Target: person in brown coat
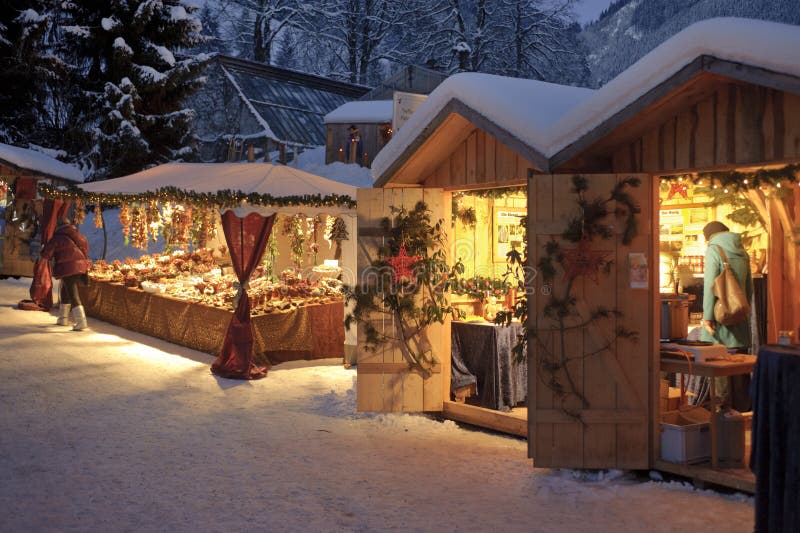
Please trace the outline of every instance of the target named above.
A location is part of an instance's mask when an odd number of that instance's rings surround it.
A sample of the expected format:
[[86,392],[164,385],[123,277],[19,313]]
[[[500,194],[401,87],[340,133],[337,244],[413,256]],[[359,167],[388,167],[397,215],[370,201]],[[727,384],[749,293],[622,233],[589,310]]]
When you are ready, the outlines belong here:
[[69,325],[70,311],[73,310],[74,323],[73,330],[80,331],[88,327],[84,308],[81,301],[78,289],[78,284],[84,282],[88,269],[88,254],[89,248],[88,241],[68,219],[62,219],[53,236],[46,244],[41,253],[41,259],[46,260],[53,259],[52,276],[61,280],[61,296],[60,315],[57,321],[57,325]]

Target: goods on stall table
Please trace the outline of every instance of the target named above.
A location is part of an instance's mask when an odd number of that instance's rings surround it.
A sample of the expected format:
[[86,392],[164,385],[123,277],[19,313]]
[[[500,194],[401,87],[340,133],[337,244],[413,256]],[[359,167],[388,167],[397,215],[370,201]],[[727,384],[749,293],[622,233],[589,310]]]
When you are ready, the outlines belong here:
[[[234,274],[224,274],[218,266],[211,249],[200,249],[193,252],[178,251],[162,255],[144,255],[139,258],[109,263],[101,260],[94,263],[89,275],[94,280],[120,283],[132,288],[139,288],[146,292],[162,294],[174,298],[232,310],[240,286]],[[259,266],[249,282],[248,292],[251,302],[251,315],[257,315],[278,312],[287,312],[306,305],[328,303],[342,299],[342,283],[330,269],[324,270],[327,275],[315,281],[302,278],[290,268],[282,272],[278,281],[271,281]]]

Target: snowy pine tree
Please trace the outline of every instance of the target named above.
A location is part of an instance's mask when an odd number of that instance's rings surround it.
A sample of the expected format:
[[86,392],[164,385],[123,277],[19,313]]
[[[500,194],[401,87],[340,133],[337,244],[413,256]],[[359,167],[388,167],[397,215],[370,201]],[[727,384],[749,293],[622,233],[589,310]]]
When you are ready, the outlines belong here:
[[127,174],[157,163],[187,159],[194,153],[191,126],[194,110],[182,108],[182,99],[200,86],[203,81],[200,73],[207,58],[203,53],[176,58],[175,53],[203,43],[200,20],[194,15],[195,9],[182,0],[85,0],[65,3],[66,24],[62,26],[66,53],[76,67],[74,83],[82,89],[83,105],[76,105],[75,115],[86,136],[84,140],[94,142],[84,153],[94,167],[94,178],[99,179]]
[[0,71],[3,77],[3,87],[0,91],[0,141],[9,143],[25,145],[29,143],[50,144],[57,136],[57,131],[63,120],[59,98],[53,98],[52,88],[60,84],[66,77],[66,65],[52,53],[52,42],[55,16],[49,10],[53,2],[30,0],[6,0],[0,12]]

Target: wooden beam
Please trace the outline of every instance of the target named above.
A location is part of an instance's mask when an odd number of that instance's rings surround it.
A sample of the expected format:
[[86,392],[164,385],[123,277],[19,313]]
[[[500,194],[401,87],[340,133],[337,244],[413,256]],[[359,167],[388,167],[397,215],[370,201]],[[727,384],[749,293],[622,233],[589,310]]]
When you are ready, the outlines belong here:
[[704,56],[702,70],[720,76],[756,85],[790,93],[800,94],[800,77],[742,63],[721,59],[711,56]]
[[508,434],[527,438],[528,434],[527,429],[527,417],[519,416],[485,408],[451,401],[445,401],[443,405],[443,416],[450,419],[497,431]]

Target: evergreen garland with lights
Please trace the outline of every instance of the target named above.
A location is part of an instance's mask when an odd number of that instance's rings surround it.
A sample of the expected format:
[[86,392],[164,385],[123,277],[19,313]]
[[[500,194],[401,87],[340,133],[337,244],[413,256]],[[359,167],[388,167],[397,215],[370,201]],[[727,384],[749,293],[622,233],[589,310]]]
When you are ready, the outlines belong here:
[[142,193],[100,193],[86,191],[72,184],[64,188],[59,188],[42,182],[38,186],[39,192],[42,197],[68,201],[82,200],[89,204],[121,205],[127,203],[172,202],[189,206],[206,207],[210,206],[234,208],[244,203],[255,205],[278,207],[338,207],[352,209],[356,207],[356,201],[349,196],[334,194],[323,196],[318,194],[312,195],[299,195],[276,197],[269,194],[247,193],[225,189],[212,193],[201,193],[185,190],[172,186],[164,187]]

